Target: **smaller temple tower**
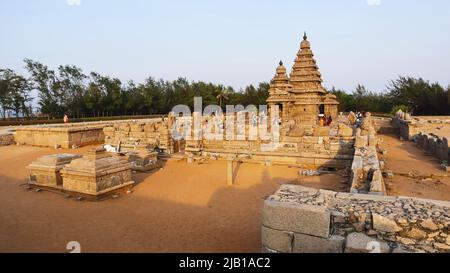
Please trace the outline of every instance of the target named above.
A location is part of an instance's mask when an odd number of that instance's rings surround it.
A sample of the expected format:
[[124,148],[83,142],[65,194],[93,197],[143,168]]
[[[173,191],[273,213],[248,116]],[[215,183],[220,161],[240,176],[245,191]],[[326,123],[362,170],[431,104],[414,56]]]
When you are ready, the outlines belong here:
[[296,125],[318,125],[319,117],[322,114],[327,116],[331,115],[333,118],[337,117],[337,111],[338,103],[335,96],[324,89],[322,85],[322,79],[312,51],[310,43],[305,33],[298,53],[291,71],[290,77],[287,76],[286,69],[281,61],[277,68],[275,77],[272,79],[269,91],[268,105],[279,105],[280,111],[283,121],[294,121]]

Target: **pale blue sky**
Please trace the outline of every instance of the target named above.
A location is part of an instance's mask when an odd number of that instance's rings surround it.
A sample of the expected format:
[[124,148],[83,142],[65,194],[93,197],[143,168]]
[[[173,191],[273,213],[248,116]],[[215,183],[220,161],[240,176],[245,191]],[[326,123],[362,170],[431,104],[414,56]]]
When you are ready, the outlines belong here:
[[140,82],[149,76],[171,80],[183,75],[190,80],[210,81],[239,88],[262,81],[269,81],[273,76],[278,60],[283,60],[290,71],[304,31],[307,31],[326,86],[334,86],[351,91],[359,82],[372,90],[383,90],[388,82],[400,75],[420,76],[432,81],[438,81],[444,85],[450,85],[450,0],[381,0],[381,5],[368,5],[367,0],[320,0],[308,1],[230,0],[224,1],[188,0],[166,1],[122,0],[81,0],[81,5],[68,5],[66,0],[0,0],[0,67],[8,67],[23,73],[23,58],[29,58],[43,62],[53,68],[60,64],[75,64],[87,72],[94,71],[117,77],[124,81],[131,79]]

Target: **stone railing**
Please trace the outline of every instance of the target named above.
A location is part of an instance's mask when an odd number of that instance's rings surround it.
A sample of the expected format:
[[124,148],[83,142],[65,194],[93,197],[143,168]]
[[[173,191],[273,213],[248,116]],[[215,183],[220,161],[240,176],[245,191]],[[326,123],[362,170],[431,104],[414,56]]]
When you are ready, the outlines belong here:
[[394,197],[344,193],[313,189],[295,185],[283,185],[277,192],[265,201],[262,213],[262,240],[263,252],[298,253],[370,253],[450,252],[450,202],[445,202],[404,197]]
[[405,113],[400,110],[396,113],[395,117],[392,120],[392,125],[394,128],[398,128],[399,132],[401,138],[405,140],[410,140],[412,141],[416,135],[423,131],[424,129],[423,123],[419,122],[416,120],[412,119],[411,115],[407,113]]
[[[405,140],[413,141],[422,149],[439,159],[446,170],[449,171],[450,153],[448,138],[430,133],[430,132],[425,125],[424,121],[417,118],[414,119],[408,114],[398,111],[395,117],[392,121],[392,126],[399,128],[400,137]],[[449,124],[450,120],[440,119],[429,119],[426,123],[433,124]]]
[[417,146],[439,159],[443,164],[448,171],[448,165],[450,161],[450,154],[449,143],[447,138],[429,134],[420,133],[414,137],[414,141],[416,142]]

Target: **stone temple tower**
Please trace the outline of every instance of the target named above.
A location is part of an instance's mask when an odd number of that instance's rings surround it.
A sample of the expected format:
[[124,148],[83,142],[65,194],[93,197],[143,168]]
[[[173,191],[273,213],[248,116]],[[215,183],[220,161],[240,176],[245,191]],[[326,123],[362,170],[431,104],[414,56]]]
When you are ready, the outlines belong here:
[[325,90],[322,85],[322,79],[312,51],[310,43],[305,33],[289,77],[286,75],[286,69],[281,62],[271,83],[269,91],[268,105],[279,105],[280,111],[283,121],[293,121],[298,125],[318,125],[319,114],[330,115],[334,118],[337,117],[337,111],[338,103],[335,96]]

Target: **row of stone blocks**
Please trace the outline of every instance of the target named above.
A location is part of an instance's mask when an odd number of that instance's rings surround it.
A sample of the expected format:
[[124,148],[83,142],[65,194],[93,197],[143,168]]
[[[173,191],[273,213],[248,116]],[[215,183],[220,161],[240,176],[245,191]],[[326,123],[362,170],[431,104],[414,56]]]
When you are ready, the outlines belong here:
[[419,147],[429,153],[433,155],[437,158],[442,162],[450,163],[450,152],[448,139],[444,137],[439,137],[437,136],[420,133],[414,137],[414,140]]
[[105,137],[105,144],[114,145],[124,144],[127,145],[144,145],[155,148],[156,147],[165,151],[170,154],[174,149],[174,142],[172,139],[166,123],[162,122],[153,122],[155,121],[147,123],[141,122],[129,122],[119,123],[112,126],[105,127],[103,130]]
[[369,147],[356,148],[351,168],[351,188],[350,192],[355,193],[359,193],[361,188],[364,188],[366,182],[368,185],[367,189],[365,189],[366,192],[373,195],[386,195],[386,189],[384,183],[379,160],[378,159],[376,148],[372,146],[367,146]]
[[424,130],[424,124],[415,120],[411,119],[406,120],[398,117],[394,117],[396,118],[393,118],[391,123],[393,127],[398,129],[398,132],[401,138],[405,140],[413,140],[415,136]]
[[[359,194],[341,193],[313,189],[295,185],[283,185],[276,193],[265,201],[262,213],[262,252],[291,253],[376,253],[433,252],[450,252],[450,244],[448,214],[450,207],[450,203],[438,201],[400,197],[376,196]],[[382,212],[381,207],[397,208],[399,205],[421,207],[425,208],[405,219],[399,214],[397,220],[393,220],[391,214]],[[430,211],[434,215],[440,214],[433,219],[429,218]],[[357,210],[360,205],[361,209]]]
[[100,196],[119,189],[127,187],[131,187],[134,183],[131,177],[131,164],[125,159],[107,154],[105,149],[101,148],[91,149],[86,156],[70,154],[57,154],[42,157],[30,164],[27,168],[29,172],[29,183],[33,185],[54,188],[59,190],[73,192],[93,196]]

